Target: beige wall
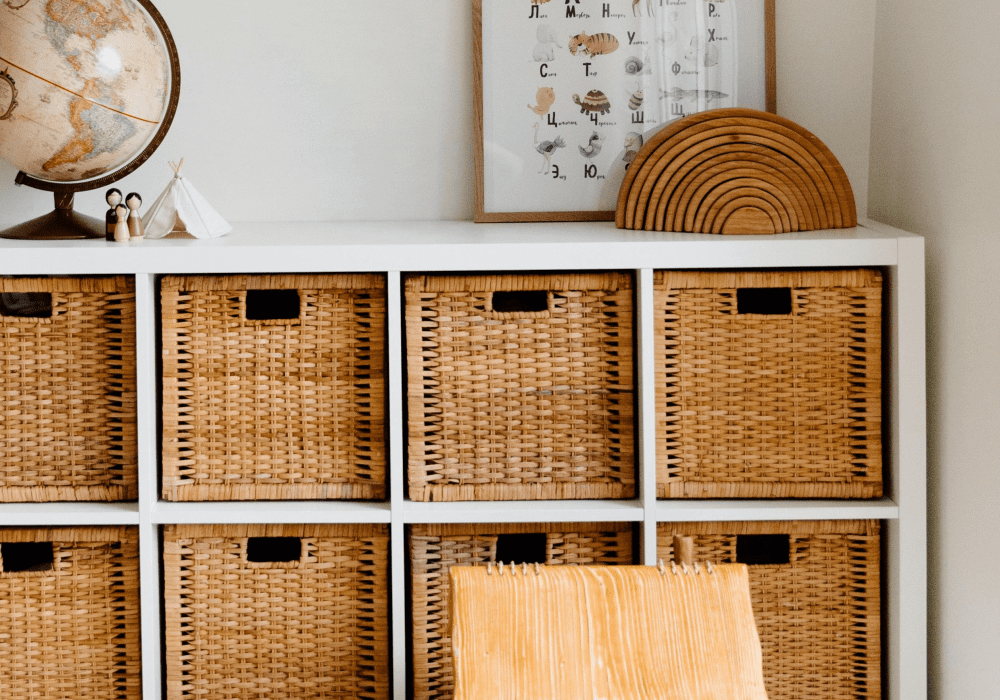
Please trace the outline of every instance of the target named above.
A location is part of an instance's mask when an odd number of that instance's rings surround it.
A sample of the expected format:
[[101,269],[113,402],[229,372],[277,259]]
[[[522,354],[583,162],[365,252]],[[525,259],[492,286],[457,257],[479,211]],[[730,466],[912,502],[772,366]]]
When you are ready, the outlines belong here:
[[930,670],[931,696],[943,699],[1000,698],[1000,272],[1000,232],[997,225],[1000,182],[1000,39],[1000,4],[983,0],[879,0],[877,16],[869,213],[872,218],[925,235],[927,244],[929,405]]
[[827,145],[845,168],[853,188],[859,216],[863,217],[867,209],[875,16],[875,0],[776,0],[778,80],[778,113],[809,129]]

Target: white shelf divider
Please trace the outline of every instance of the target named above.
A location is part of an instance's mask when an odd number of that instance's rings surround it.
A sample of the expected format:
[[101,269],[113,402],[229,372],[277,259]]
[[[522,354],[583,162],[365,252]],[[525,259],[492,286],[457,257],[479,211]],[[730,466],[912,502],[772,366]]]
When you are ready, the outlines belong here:
[[638,389],[638,413],[637,417],[638,443],[639,494],[645,517],[640,525],[640,562],[646,565],[655,565],[657,557],[656,439],[655,329],[654,269],[644,268],[637,271],[637,307],[636,311],[637,331],[637,362],[636,373]]

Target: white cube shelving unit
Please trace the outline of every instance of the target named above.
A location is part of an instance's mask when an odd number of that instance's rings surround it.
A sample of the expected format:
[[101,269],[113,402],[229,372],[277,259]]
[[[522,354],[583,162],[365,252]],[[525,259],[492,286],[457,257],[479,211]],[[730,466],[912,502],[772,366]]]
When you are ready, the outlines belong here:
[[[386,523],[390,525],[392,642],[394,700],[406,700],[406,632],[405,526],[412,523],[617,521],[639,523],[641,562],[655,564],[657,522],[725,520],[880,519],[884,525],[883,603],[884,697],[890,700],[926,699],[926,465],[924,239],[871,221],[852,229],[769,236],[726,236],[618,231],[609,223],[478,225],[466,222],[244,224],[217,241],[167,240],[117,244],[101,241],[55,242],[0,241],[0,275],[132,275],[136,276],[139,464],[140,496],[138,503],[0,504],[0,526],[135,525],[140,527],[144,698],[162,698],[161,574],[158,527],[170,523]],[[636,272],[639,412],[639,493],[635,500],[442,503],[419,503],[405,500],[401,275],[410,272],[571,270],[630,270]],[[885,498],[873,500],[656,500],[655,441],[653,271],[662,269],[849,267],[879,267],[885,272],[886,358]],[[320,272],[380,272],[388,277],[389,500],[382,502],[282,502],[172,503],[159,500],[156,281],[161,274],[256,273],[316,273]]]

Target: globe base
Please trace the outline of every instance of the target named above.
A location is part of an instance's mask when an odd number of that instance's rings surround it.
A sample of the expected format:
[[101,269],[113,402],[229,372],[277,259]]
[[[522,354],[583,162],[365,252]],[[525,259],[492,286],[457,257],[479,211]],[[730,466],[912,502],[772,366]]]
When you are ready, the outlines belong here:
[[55,193],[56,207],[53,212],[7,229],[0,232],[0,238],[23,240],[62,240],[105,239],[106,223],[96,218],[75,212],[73,208],[73,194]]

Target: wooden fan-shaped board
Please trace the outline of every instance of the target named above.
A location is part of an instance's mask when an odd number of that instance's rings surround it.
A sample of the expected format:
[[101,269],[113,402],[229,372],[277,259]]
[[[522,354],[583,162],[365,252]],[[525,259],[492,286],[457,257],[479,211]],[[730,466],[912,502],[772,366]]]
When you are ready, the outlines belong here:
[[616,225],[623,229],[728,234],[766,234],[857,226],[856,206],[849,180],[838,160],[819,138],[794,122],[774,114],[746,109],[723,109],[699,113],[671,123],[646,142],[630,166],[621,187],[616,214]]

